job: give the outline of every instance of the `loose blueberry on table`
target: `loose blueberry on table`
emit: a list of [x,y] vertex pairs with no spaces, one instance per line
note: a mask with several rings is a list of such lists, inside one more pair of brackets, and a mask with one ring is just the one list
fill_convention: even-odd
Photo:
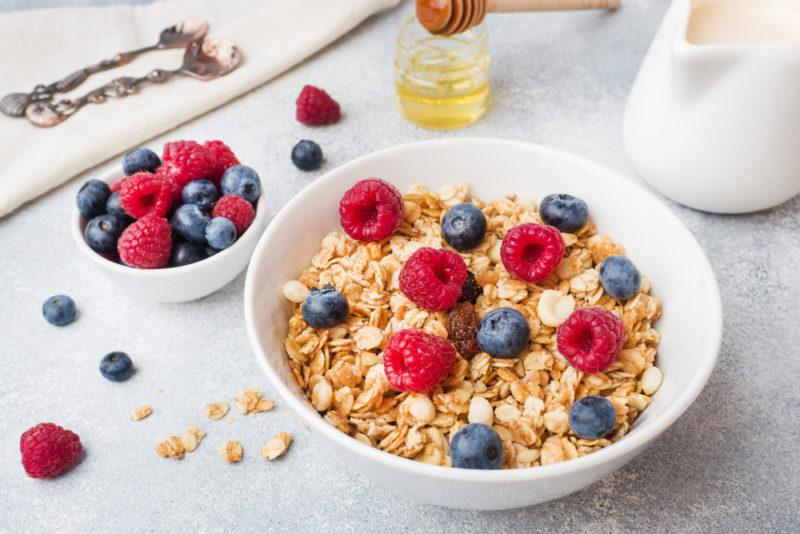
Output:
[[73,322],[77,314],[77,308],[73,299],[68,296],[59,294],[49,297],[44,303],[42,307],[42,312],[46,321],[52,325],[57,326],[65,326]]
[[318,169],[322,163],[323,155],[322,151],[319,145],[313,141],[309,140],[300,140],[293,148],[291,154],[291,159],[294,165],[298,168],[305,171],[309,171]]
[[134,367],[131,359],[125,352],[116,351],[108,354],[103,357],[100,364],[99,369],[102,376],[111,381],[118,382],[122,382],[128,380],[132,375],[134,371]]

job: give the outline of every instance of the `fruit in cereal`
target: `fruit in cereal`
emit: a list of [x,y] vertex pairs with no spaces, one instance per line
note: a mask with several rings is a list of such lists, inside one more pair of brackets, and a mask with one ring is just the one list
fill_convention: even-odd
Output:
[[219,250],[223,250],[233,244],[237,236],[236,227],[232,221],[223,217],[213,217],[207,224],[205,228],[205,236],[209,246]]
[[477,333],[480,323],[480,319],[474,310],[473,304],[466,302],[457,303],[449,312],[447,326],[448,338],[454,345],[459,354],[465,359],[469,359],[481,350],[477,341]]
[[241,197],[237,195],[225,195],[217,201],[212,212],[213,217],[223,217],[232,221],[236,228],[237,235],[241,236],[248,228],[255,218],[255,211],[252,205]]
[[243,198],[250,203],[255,203],[261,194],[262,188],[260,178],[257,172],[251,168],[245,165],[236,165],[226,170],[221,180],[220,185],[223,195],[237,195]]
[[468,302],[472,304],[476,303],[478,298],[483,294],[483,290],[478,284],[475,276],[471,271],[467,271],[467,277],[462,287],[462,293],[457,302]]
[[102,376],[111,381],[118,382],[122,382],[127,380],[132,376],[134,369],[132,361],[126,353],[117,351],[105,355],[101,360],[99,367],[100,372]]
[[30,478],[51,479],[71,469],[77,462],[82,451],[82,447],[79,436],[73,432],[52,423],[41,423],[23,432],[20,438],[20,449],[23,468]]
[[164,218],[153,215],[147,215],[128,226],[121,235],[117,246],[120,258],[126,265],[139,268],[151,269],[164,267],[168,264],[171,253],[172,243],[170,223]]
[[198,244],[206,244],[205,228],[211,218],[196,205],[192,204],[184,204],[175,211],[170,222],[172,229],[176,235],[187,241]]
[[500,252],[502,263],[509,272],[521,279],[528,282],[537,282],[550,275],[563,257],[565,248],[564,241],[559,231],[553,227],[531,223],[525,223],[511,229],[503,239]]
[[146,148],[136,148],[125,155],[122,163],[124,174],[131,175],[143,171],[145,172],[154,173],[161,164],[161,160],[157,154],[151,150]]
[[577,400],[571,407],[568,420],[571,431],[579,437],[587,439],[597,439],[607,435],[613,428],[616,422],[617,416],[614,408],[610,401],[603,397],[599,396],[588,396]]
[[219,197],[219,193],[213,182],[209,180],[196,180],[188,183],[182,190],[182,199],[184,204],[195,204],[206,212],[210,211]]
[[380,241],[392,235],[401,224],[404,214],[404,207],[402,196],[396,188],[387,182],[378,178],[368,178],[358,182],[343,195],[339,205],[340,222],[347,235],[356,240],[375,242]]
[[461,295],[463,285],[467,277],[467,271],[465,262],[459,254],[449,250],[423,247],[412,254],[403,266],[399,276],[399,286],[402,293],[418,306],[433,311],[442,311],[453,307]]
[[625,340],[624,323],[612,312],[600,306],[590,308],[577,308],[557,330],[557,346],[559,353],[565,357],[572,367],[587,373],[598,373],[604,370],[616,360]]
[[47,322],[55,326],[65,326],[73,322],[77,314],[77,309],[73,299],[66,295],[59,294],[49,297],[44,303],[42,307],[42,313]]
[[349,311],[349,305],[347,299],[331,285],[326,285],[321,288],[312,288],[302,305],[301,312],[304,319],[311,327],[320,329],[323,328],[330,328],[346,321]]
[[309,140],[300,140],[293,148],[291,154],[291,160],[296,167],[302,170],[309,171],[318,169],[322,163],[323,155],[322,151],[319,145],[313,141]]
[[112,215],[106,214],[97,216],[90,220],[86,226],[84,231],[84,235],[86,242],[92,250],[102,254],[114,253],[117,249],[117,243],[119,238],[127,225],[122,218]]
[[105,212],[105,206],[108,198],[111,194],[111,190],[105,182],[96,179],[92,179],[83,184],[76,195],[76,202],[79,212],[85,217],[90,218]]
[[574,232],[582,227],[588,221],[588,209],[586,204],[583,200],[568,194],[551,194],[543,198],[539,207],[539,213],[541,218],[544,223],[553,226],[562,232],[569,233]]
[[203,146],[208,151],[213,161],[213,169],[208,178],[218,185],[222,176],[227,169],[240,163],[231,149],[223,142],[219,140],[212,140],[204,142]]
[[448,375],[457,359],[456,352],[452,345],[444,338],[415,329],[404,329],[394,334],[383,352],[384,371],[391,387],[402,391],[427,392],[437,385]]
[[603,260],[599,267],[600,280],[606,292],[617,300],[627,300],[636,294],[639,290],[641,283],[641,274],[631,260],[624,256],[616,255],[612,255]]
[[463,203],[455,206],[446,213],[441,224],[442,233],[446,242],[456,250],[463,251],[476,247],[481,241],[486,233],[487,225],[486,217],[478,207],[470,203]]
[[480,423],[473,423],[464,426],[454,435],[450,443],[450,455],[453,467],[469,469],[500,469],[503,461],[503,448],[502,443],[497,433],[487,425]]
[[120,203],[125,212],[132,217],[137,219],[147,215],[166,216],[171,206],[172,200],[171,186],[152,173],[141,172],[130,176],[123,181],[120,188]]
[[329,124],[337,122],[341,116],[340,105],[325,91],[312,85],[305,85],[302,89],[296,101],[296,119],[303,124],[315,126]]
[[477,341],[481,349],[496,358],[512,358],[518,355],[530,341],[530,328],[524,316],[513,308],[500,307],[493,310],[486,314],[482,320],[477,333]]

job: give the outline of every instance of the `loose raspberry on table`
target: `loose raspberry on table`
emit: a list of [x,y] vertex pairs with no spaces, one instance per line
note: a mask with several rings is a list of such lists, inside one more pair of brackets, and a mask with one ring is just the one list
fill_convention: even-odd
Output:
[[501,259],[504,266],[510,273],[527,282],[534,282],[542,280],[552,273],[563,257],[565,248],[564,241],[559,231],[553,227],[531,223],[526,223],[513,228],[508,232],[503,240],[501,248]]
[[449,250],[424,247],[413,253],[403,266],[399,276],[399,284],[401,292],[408,298],[417,305],[428,310],[435,311],[446,310],[454,306],[462,293],[462,287],[467,277],[467,269],[464,260],[458,253]]
[[20,450],[22,458],[22,464],[28,476],[35,478],[47,479],[55,477],[67,471],[76,464],[82,451],[82,447],[79,436],[73,432],[52,423],[41,423],[25,431],[20,438]]
[[172,247],[171,230],[169,222],[165,218],[152,215],[146,215],[133,223],[124,230],[118,241],[118,251],[121,259],[126,265],[137,268],[150,269],[165,267],[169,261]]
[[343,228],[350,237],[357,240],[375,242],[380,241],[392,235],[400,225],[404,216],[404,207],[402,196],[396,188],[387,182],[378,178],[368,178],[357,183],[345,193],[340,202],[339,207],[340,221]]
[[296,101],[296,119],[300,122],[307,125],[323,125],[337,122],[341,116],[341,112],[339,104],[323,90],[310,85],[305,85],[302,89]]
[[477,334],[481,321],[470,302],[459,302],[449,311],[447,326],[448,338],[454,345],[459,354],[465,359],[469,359],[476,354],[481,351],[477,339]]
[[625,341],[624,323],[612,312],[602,307],[576,309],[565,322],[560,325],[557,330],[557,346],[559,353],[565,357],[572,367],[587,373],[596,373],[601,372],[607,368],[616,360]]
[[404,329],[394,334],[383,352],[384,370],[390,386],[400,391],[427,392],[440,383],[451,371],[457,359],[456,352],[452,345],[445,339],[419,330],[411,329]]
[[172,202],[172,193],[171,186],[163,180],[152,173],[140,172],[132,175],[125,179],[120,187],[120,203],[125,212],[132,217],[137,219],[147,215],[165,216],[168,212]]
[[231,149],[223,142],[219,140],[211,140],[203,143],[203,147],[205,147],[211,156],[214,162],[213,171],[209,178],[213,182],[218,186],[222,176],[227,169],[240,163]]
[[212,214],[213,217],[223,217],[232,221],[236,227],[237,235],[241,236],[250,225],[255,217],[255,211],[252,205],[243,198],[237,195],[225,195],[218,200],[213,209]]

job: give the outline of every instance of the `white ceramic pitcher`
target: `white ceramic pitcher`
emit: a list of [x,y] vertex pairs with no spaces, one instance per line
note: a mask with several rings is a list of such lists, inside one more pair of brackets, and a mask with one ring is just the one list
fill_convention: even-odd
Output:
[[[769,25],[755,19],[748,22],[765,27],[751,27],[730,36],[731,44],[692,44],[686,37],[692,11],[716,4],[743,0],[674,0],[647,54],[628,99],[624,123],[624,142],[630,160],[641,177],[666,196],[693,208],[719,213],[741,213],[768,208],[784,202],[800,192],[800,0],[771,0],[764,8],[784,10],[776,19],[784,31],[784,43],[770,43],[736,42],[737,36],[748,35],[750,30],[769,35]],[[793,24],[796,15],[798,40],[793,42],[791,30],[786,39],[787,24]]]

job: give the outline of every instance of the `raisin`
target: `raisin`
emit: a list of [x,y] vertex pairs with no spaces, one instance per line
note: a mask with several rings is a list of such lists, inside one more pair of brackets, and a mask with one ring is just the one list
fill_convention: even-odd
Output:
[[468,359],[480,351],[476,337],[480,322],[479,316],[475,313],[473,304],[467,302],[463,302],[455,305],[449,312],[447,328],[448,334],[448,339],[454,344],[456,349],[463,358]]
[[467,278],[462,286],[462,293],[457,302],[468,302],[474,304],[476,303],[478,297],[483,293],[482,289],[478,284],[475,275],[471,272],[467,270]]

